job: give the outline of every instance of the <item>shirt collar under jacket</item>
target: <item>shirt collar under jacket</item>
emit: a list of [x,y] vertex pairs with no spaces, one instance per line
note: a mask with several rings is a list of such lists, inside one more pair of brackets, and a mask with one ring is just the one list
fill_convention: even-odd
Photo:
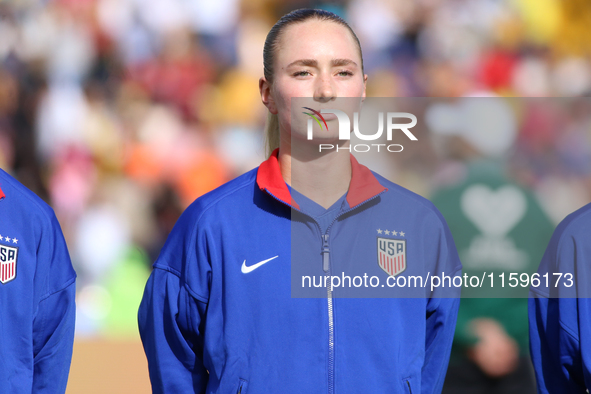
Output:
[[0,189],[0,199],[1,201],[4,197],[5,199],[5,194],[3,192],[1,188]]
[[[350,154],[352,170],[352,175],[346,199],[348,204],[352,208],[377,195],[388,189],[381,184],[367,167],[359,164],[353,155]],[[299,210],[299,205],[292,199],[288,188],[281,174],[278,159],[278,153],[279,149],[277,148],[272,153],[270,157],[260,165],[257,174],[257,183],[260,189],[267,192],[286,204]]]

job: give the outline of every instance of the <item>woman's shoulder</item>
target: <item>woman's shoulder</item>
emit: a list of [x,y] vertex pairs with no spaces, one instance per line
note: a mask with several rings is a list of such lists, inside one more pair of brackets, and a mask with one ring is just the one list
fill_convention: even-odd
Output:
[[426,219],[426,223],[430,223],[440,228],[442,227],[447,228],[447,223],[440,211],[430,200],[402,186],[395,183],[372,171],[380,183],[389,189],[385,194],[384,198],[387,205],[394,207],[394,209],[402,209],[409,217]]
[[257,167],[235,178],[199,197],[189,205],[186,211],[203,212],[215,206],[240,203],[247,203],[249,196],[252,196],[253,190],[253,186],[256,181]]
[[206,232],[212,229],[232,222],[231,211],[236,209],[247,210],[247,206],[252,204],[252,198],[257,169],[256,168],[244,174],[199,197],[191,204],[185,210],[177,221],[167,240],[162,254],[172,253],[176,250],[183,250],[187,243],[193,244],[192,240],[204,231]]
[[373,171],[372,171],[379,183],[389,189],[387,194],[390,199],[397,200],[394,202],[401,204],[407,204],[406,207],[410,208],[415,207],[418,209],[437,210],[430,200],[384,177]]
[[198,223],[219,221],[238,210],[244,212],[254,207],[254,195],[256,187],[257,167],[245,173],[199,197],[188,206],[183,213],[178,221],[193,226]]

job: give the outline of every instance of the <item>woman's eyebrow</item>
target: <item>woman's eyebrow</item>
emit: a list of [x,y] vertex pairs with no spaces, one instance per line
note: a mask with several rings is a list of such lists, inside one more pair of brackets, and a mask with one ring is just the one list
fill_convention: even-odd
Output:
[[351,65],[357,66],[357,63],[350,59],[333,59],[331,62],[332,66],[336,66],[337,67]]
[[[318,67],[318,62],[314,59],[299,59],[289,64],[287,67],[288,68],[292,66],[297,66]],[[353,64],[351,65],[357,66],[357,63],[350,59],[343,58],[341,59],[332,59],[330,64],[334,67],[340,67]]]
[[299,66],[316,67],[318,66],[318,62],[316,60],[312,59],[299,59],[289,64],[287,67],[288,68],[292,66]]

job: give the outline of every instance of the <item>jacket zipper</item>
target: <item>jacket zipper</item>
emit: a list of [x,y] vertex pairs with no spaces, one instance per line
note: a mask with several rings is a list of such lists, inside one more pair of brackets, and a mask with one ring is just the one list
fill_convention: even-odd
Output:
[[327,231],[322,237],[323,243],[322,247],[323,265],[323,269],[325,273],[325,277],[329,280],[326,281],[327,285],[327,300],[329,337],[328,344],[329,349],[328,356],[328,394],[334,394],[334,360],[335,356],[334,351],[334,314],[332,294],[332,288],[329,271],[330,270],[329,257],[329,245],[328,243],[329,239],[328,228]]
[[[329,232],[332,226],[339,217],[376,198],[383,192],[378,194],[349,209],[339,213],[333,220],[328,227],[325,234],[321,237],[323,242],[321,251],[323,256],[323,270],[328,278],[327,283],[327,295],[329,339],[328,342],[329,349],[328,358],[328,394],[334,394],[335,351],[335,342],[334,335],[335,331],[334,316],[334,306],[332,294],[332,286],[329,273],[330,269],[329,256],[330,256],[329,241]],[[320,225],[316,222],[319,228],[320,230]]]
[[329,269],[329,248],[328,241],[329,237],[328,232],[326,234],[322,236],[323,242],[322,251],[321,251],[323,258],[323,269],[325,273],[328,273]]
[[[334,319],[334,307],[332,293],[332,287],[329,274],[330,268],[329,255],[330,257],[329,240],[329,232],[332,226],[339,217],[376,198],[384,192],[385,190],[368,199],[338,214],[333,220],[328,227],[325,234],[321,235],[322,245],[321,253],[323,257],[322,259],[323,269],[325,273],[325,277],[328,277],[327,282],[327,295],[328,317],[328,332],[329,336],[328,341],[328,394],[334,394],[334,381],[335,359],[335,343],[334,334],[335,330]],[[297,211],[311,218],[316,224],[321,233],[321,229],[319,223],[311,216],[297,209]],[[294,209],[291,205],[286,203],[275,196],[267,190],[267,193],[277,200]],[[410,382],[408,386],[410,391]]]
[[239,381],[239,386],[237,391],[236,394],[242,394],[242,390],[246,388],[245,385],[246,385],[246,381],[244,379],[240,378]]
[[331,281],[329,279],[327,282],[327,296],[328,318],[329,337],[328,344],[329,349],[328,360],[328,394],[334,394],[334,381],[335,359],[335,355],[334,324],[334,312]]

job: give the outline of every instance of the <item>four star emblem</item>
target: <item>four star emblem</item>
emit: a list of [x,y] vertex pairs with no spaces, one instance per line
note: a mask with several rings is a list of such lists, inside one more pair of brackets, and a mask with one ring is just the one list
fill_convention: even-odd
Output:
[[404,237],[406,233],[402,231],[388,230],[377,229],[377,233],[380,234],[390,235],[390,234],[394,236],[400,236]]

